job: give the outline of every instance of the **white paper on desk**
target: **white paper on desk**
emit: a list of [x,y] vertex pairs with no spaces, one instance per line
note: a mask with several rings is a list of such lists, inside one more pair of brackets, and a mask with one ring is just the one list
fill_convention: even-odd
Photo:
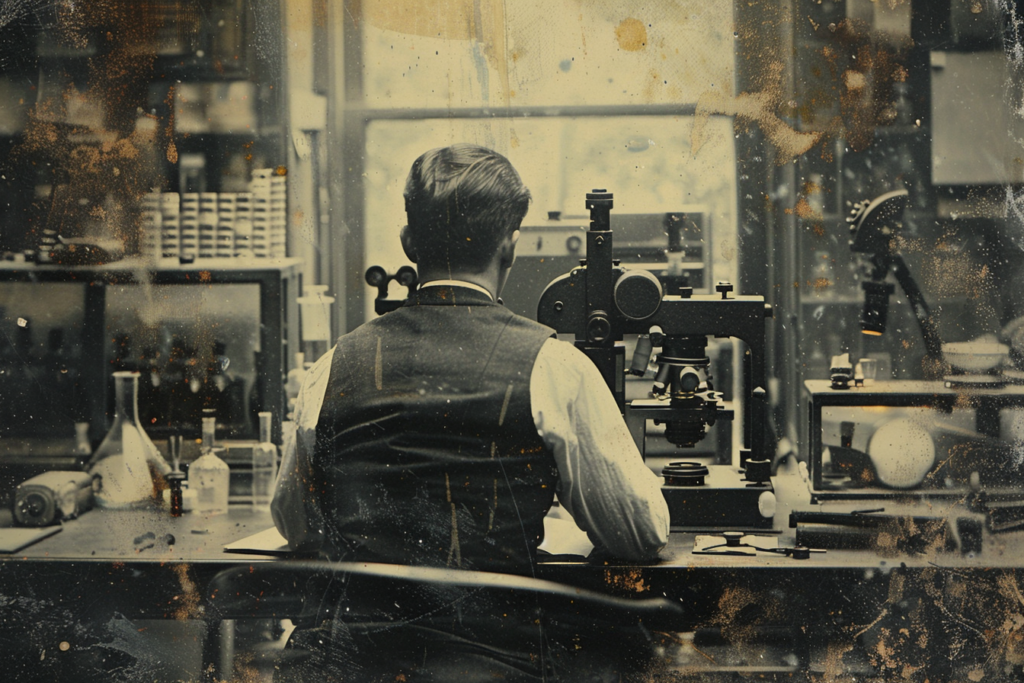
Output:
[[235,553],[267,554],[272,555],[286,554],[290,552],[287,540],[280,534],[276,527],[271,527],[265,530],[231,543],[224,546],[224,551]]
[[10,553],[17,552],[34,543],[61,531],[63,527],[59,526],[51,526],[39,528],[20,528],[16,527],[0,529],[0,553]]
[[553,555],[563,555],[567,554],[587,556],[594,547],[586,533],[581,530],[571,518],[563,518],[549,514],[544,519],[544,539],[537,549],[545,551]]

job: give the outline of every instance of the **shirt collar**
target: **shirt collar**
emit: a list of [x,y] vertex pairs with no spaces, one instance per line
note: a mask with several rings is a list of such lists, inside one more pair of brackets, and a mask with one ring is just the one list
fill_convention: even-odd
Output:
[[488,290],[481,286],[474,283],[461,280],[451,279],[445,279],[441,280],[434,280],[420,284],[418,289],[423,289],[431,287],[440,287],[444,286],[451,287],[462,287],[478,291],[488,296],[491,301],[494,302],[494,296]]

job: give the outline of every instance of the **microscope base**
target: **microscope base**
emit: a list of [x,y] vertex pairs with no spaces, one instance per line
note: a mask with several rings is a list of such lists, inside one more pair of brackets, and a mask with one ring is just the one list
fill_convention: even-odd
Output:
[[715,528],[737,527],[762,529],[772,527],[773,517],[763,517],[761,510],[774,510],[774,499],[769,506],[762,496],[775,496],[771,483],[756,485],[744,479],[744,473],[731,466],[711,465],[703,486],[662,486],[662,491],[669,508],[671,528]]

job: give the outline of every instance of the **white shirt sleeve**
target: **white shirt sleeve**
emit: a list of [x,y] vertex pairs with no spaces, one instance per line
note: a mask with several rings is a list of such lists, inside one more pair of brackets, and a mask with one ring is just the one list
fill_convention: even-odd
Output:
[[553,453],[560,477],[557,493],[561,503],[598,548],[604,548],[617,558],[637,560],[653,559],[668,541],[669,515],[659,479],[645,464],[600,373],[590,360],[570,343],[549,339],[543,346],[535,362],[531,377],[530,391],[533,416],[539,434]]
[[294,408],[295,438],[285,443],[280,472],[271,506],[271,512],[276,527],[287,540],[292,550],[315,550],[323,544],[324,519],[310,492],[314,485],[312,462],[316,438],[316,427],[327,389],[334,352],[333,348],[317,360],[306,374]]

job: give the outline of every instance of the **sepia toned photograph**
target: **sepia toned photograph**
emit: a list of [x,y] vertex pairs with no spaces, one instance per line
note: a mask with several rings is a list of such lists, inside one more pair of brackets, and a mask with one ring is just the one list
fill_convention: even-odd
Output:
[[993,682],[1024,680],[1024,4],[1006,0],[0,0],[0,681],[155,683],[716,683]]

